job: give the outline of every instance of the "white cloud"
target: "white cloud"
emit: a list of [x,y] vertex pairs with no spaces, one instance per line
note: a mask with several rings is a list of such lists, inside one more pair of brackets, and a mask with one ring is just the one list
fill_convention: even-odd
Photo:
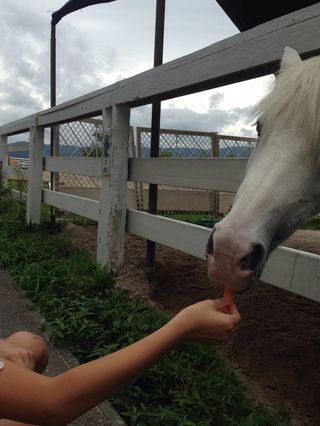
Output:
[[[154,25],[155,15],[155,1],[145,0],[118,0],[112,3],[92,6],[64,17],[57,27],[57,99],[58,103],[84,94],[143,71],[153,66]],[[0,0],[1,37],[0,52],[0,124],[20,118],[48,107],[50,97],[49,82],[50,15],[47,11],[58,10],[67,0]],[[253,81],[244,85],[235,85],[170,100],[163,103],[162,126],[200,130],[237,132],[243,135],[251,131],[245,124],[245,116],[248,112],[249,106],[256,102],[258,94],[262,93],[262,83]],[[235,34],[237,30],[215,1],[209,0],[188,1],[182,0],[171,0],[166,3],[166,15],[164,61],[171,60],[204,47],[214,42]],[[150,106],[132,110],[132,120],[150,126]]]
[[[163,103],[161,115],[161,127],[164,128],[213,132],[217,132],[225,134],[235,134],[255,137],[255,131],[254,127],[244,125],[251,113],[252,106],[240,108],[233,108],[226,110],[219,108],[219,104],[223,101],[223,93],[215,93],[209,99],[209,106],[205,112],[199,112],[187,107],[181,108]],[[145,106],[143,107],[132,109],[131,122],[133,126],[143,126],[150,127],[151,119],[151,106]]]

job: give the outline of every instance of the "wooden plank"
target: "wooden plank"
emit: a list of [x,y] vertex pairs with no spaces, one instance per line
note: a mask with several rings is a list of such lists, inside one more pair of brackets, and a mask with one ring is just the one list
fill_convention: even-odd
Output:
[[226,140],[235,141],[252,143],[256,143],[258,139],[256,138],[239,136],[223,135],[222,135],[218,133],[218,138],[221,140]]
[[272,253],[266,265],[261,279],[278,287],[283,288],[292,292],[316,301],[320,302],[320,256],[302,251],[281,246]]
[[[166,128],[164,129],[160,129],[160,133],[163,134],[169,134],[186,135],[195,136],[210,137],[212,136],[212,132],[197,131],[189,130],[184,130],[170,129]],[[137,132],[152,134],[151,133],[151,128],[149,127],[138,127],[136,128]]]
[[102,158],[86,158],[64,157],[45,157],[44,164],[44,168],[46,171],[59,172],[88,176],[98,177],[102,177]]
[[[320,256],[285,247],[280,246],[271,255],[265,267],[261,280],[276,286],[316,301],[320,301]],[[207,228],[179,221],[129,209],[127,212],[127,231],[143,238],[148,239],[205,260],[205,248],[212,229]]]
[[8,153],[14,152],[25,151],[29,151],[29,145],[31,145],[27,142],[16,142],[18,143],[14,143],[8,144]]
[[80,215],[93,220],[98,221],[99,215],[99,203],[98,201],[80,197],[53,191],[51,190],[43,189],[43,202],[51,206],[70,212]]
[[127,209],[127,230],[128,232],[141,237],[167,246],[202,259],[205,259],[205,248],[211,231],[207,228],[196,225],[189,224],[185,222],[175,220],[131,209]]
[[18,168],[7,166],[5,173],[7,174],[7,178],[14,177],[14,178],[27,179],[28,177],[28,170]]
[[26,193],[11,189],[11,196],[16,200],[22,202],[27,203],[27,193]]
[[129,159],[129,169],[128,180],[134,181],[185,187],[231,192],[236,192],[244,177],[247,159],[223,158],[204,158],[200,159],[172,158],[138,158],[134,159]]
[[34,115],[27,116],[7,124],[0,126],[0,135],[13,135],[26,132],[29,132],[30,128],[36,125],[37,123],[37,114],[32,114]]
[[27,224],[40,224],[41,220],[41,202],[42,192],[43,166],[43,160],[44,128],[36,127],[32,127],[30,130],[30,145],[28,177],[28,194],[26,214],[27,218]]
[[97,262],[111,270],[116,272],[123,262],[126,212],[127,184],[128,162],[128,153],[130,110],[127,105],[115,105],[112,109],[112,119],[110,110],[103,110],[103,131],[105,137],[110,137],[104,149],[105,156],[104,161],[104,169],[100,193],[100,204],[98,232]]
[[109,189],[110,181],[110,169],[109,165],[110,159],[110,150],[113,136],[112,133],[112,120],[113,116],[112,112],[112,108],[108,108],[102,111],[102,129],[104,142],[104,146],[103,169],[103,173],[101,182],[100,193],[99,217],[98,224],[97,247],[97,262],[103,266],[107,266],[109,261],[108,240],[108,232],[110,212],[110,187]]
[[107,87],[78,98],[43,112],[39,116],[39,123],[45,126],[59,122],[100,113],[100,111],[117,103],[128,103],[132,106],[142,105],[158,100],[162,100],[218,87],[271,73],[277,69],[279,61],[282,55],[284,46],[290,46],[296,49],[305,56],[320,52],[320,3],[261,25],[246,32],[236,35],[193,53]]

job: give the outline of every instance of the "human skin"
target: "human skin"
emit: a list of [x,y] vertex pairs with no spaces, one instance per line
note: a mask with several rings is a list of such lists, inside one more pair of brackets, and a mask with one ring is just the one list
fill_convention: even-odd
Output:
[[234,304],[225,314],[226,302],[222,299],[216,300],[207,300],[190,306],[182,311],[161,328],[143,339],[121,350],[91,362],[82,365],[53,378],[43,376],[27,369],[20,365],[5,358],[0,359],[6,364],[0,372],[0,418],[8,419],[29,424],[45,426],[56,425],[65,425],[108,398],[121,390],[155,362],[176,346],[188,341],[195,341],[210,343],[226,340],[240,321],[240,314]]
[[42,337],[27,331],[19,331],[4,339],[0,339],[0,358],[4,358],[30,370],[40,373],[44,371],[47,365],[49,356],[47,344]]

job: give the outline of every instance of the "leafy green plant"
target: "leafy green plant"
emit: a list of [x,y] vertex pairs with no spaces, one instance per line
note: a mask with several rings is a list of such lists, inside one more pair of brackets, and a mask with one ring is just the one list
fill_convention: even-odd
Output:
[[305,222],[300,228],[301,229],[319,230],[320,230],[320,217],[318,216],[315,217],[310,219]]

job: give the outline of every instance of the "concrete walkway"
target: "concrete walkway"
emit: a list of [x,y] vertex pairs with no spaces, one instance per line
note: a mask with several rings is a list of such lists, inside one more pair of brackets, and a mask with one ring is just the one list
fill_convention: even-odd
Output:
[[[5,338],[15,332],[22,330],[32,331],[43,336],[48,340],[46,336],[40,332],[41,325],[44,324],[44,319],[36,312],[30,311],[31,301],[24,295],[22,291],[7,272],[0,270],[0,338]],[[74,425],[97,426],[101,425],[110,426],[125,426],[126,424],[108,402],[106,401],[70,424]],[[49,376],[54,376],[60,374],[68,369],[77,366],[78,364],[74,356],[68,351],[55,348],[51,344],[50,349],[50,359],[48,367],[45,374]]]

